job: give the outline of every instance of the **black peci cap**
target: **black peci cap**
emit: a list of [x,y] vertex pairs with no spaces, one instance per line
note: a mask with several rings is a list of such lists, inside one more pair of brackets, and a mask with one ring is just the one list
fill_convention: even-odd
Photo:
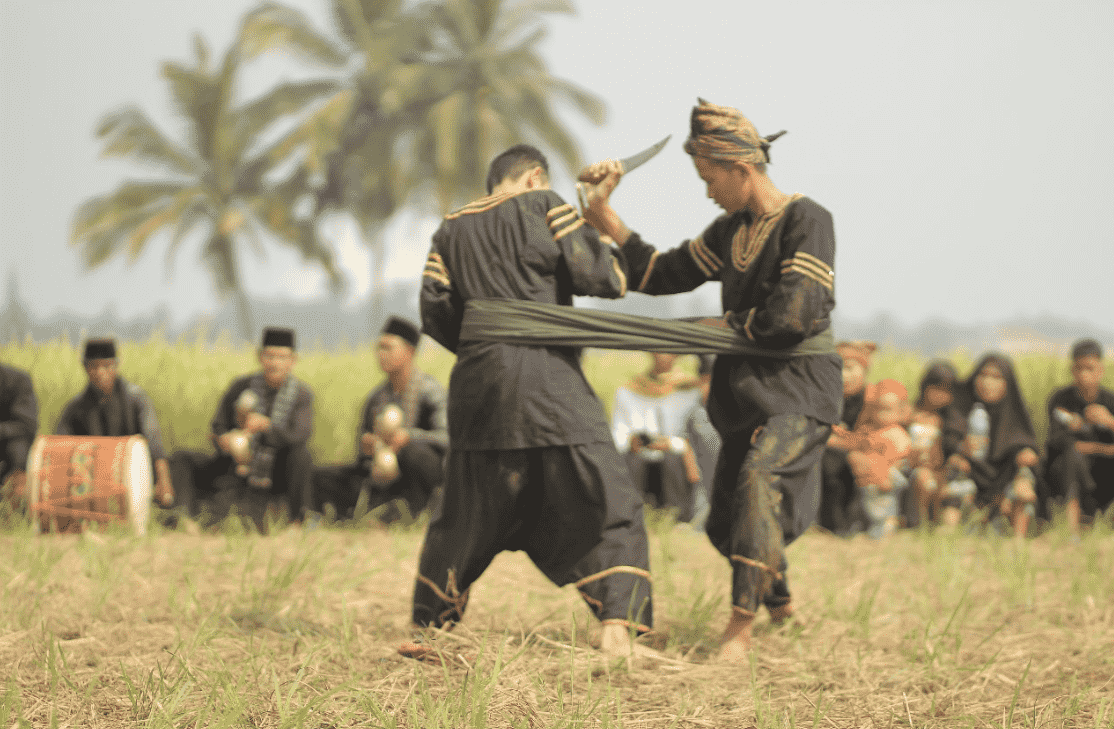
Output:
[[264,329],[261,347],[287,347],[291,349],[295,349],[295,334],[292,329],[284,328],[269,327]]
[[103,359],[115,359],[117,356],[116,351],[115,340],[110,338],[87,339],[84,347],[83,358],[84,361]]
[[421,334],[420,329],[413,323],[401,317],[396,316],[392,316],[387,320],[380,334],[390,334],[398,336],[406,341],[412,346],[417,347],[420,340]]

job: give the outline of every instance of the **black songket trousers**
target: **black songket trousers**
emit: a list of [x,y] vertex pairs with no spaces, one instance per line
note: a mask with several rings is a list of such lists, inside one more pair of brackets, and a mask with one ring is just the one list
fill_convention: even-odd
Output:
[[448,452],[443,500],[435,506],[422,550],[414,594],[412,619],[419,626],[439,626],[461,620],[467,603],[469,588],[502,550],[523,550],[549,579],[559,586],[575,582],[586,603],[599,620],[621,622],[646,631],[653,625],[648,550],[640,495],[634,490],[625,465],[611,442],[510,450]]
[[711,542],[730,562],[733,570],[732,603],[735,608],[754,614],[761,603],[770,608],[783,606],[790,601],[784,549],[815,521],[820,499],[820,463],[832,427],[807,416],[792,414],[774,415],[761,427],[753,431],[744,430],[725,436],[715,472],[711,510],[706,529]]

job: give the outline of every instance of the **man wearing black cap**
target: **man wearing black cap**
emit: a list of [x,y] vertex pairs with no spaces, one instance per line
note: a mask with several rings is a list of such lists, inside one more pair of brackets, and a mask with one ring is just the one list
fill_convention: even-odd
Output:
[[[251,457],[247,475],[235,478],[236,495],[252,503],[277,495],[284,495],[289,518],[301,520],[304,505],[309,503],[312,474],[312,459],[308,448],[313,426],[313,394],[309,387],[291,373],[296,363],[294,331],[283,328],[266,328],[257,357],[263,370],[234,380],[224,394],[211,423],[212,434],[220,454],[215,464],[210,464],[206,471],[226,473],[232,472],[233,435],[229,432],[237,429],[247,433],[251,440]],[[253,514],[257,524],[262,525],[262,514]],[[242,407],[250,398],[251,408]]]
[[0,488],[11,477],[10,496],[16,500],[22,499],[26,480],[26,460],[38,427],[39,407],[30,377],[26,372],[0,363]]
[[175,498],[168,461],[154,407],[143,390],[118,375],[116,345],[114,339],[89,339],[84,346],[83,363],[89,381],[86,389],[66,405],[56,425],[55,434],[62,435],[119,437],[141,435],[146,439],[154,465],[155,479],[155,499],[164,506],[170,506]]
[[[388,379],[368,395],[357,430],[357,461],[355,466],[315,468],[314,493],[317,503],[332,502],[341,516],[354,507],[363,484],[369,484],[369,509],[398,497],[404,498],[412,515],[425,508],[433,492],[443,481],[443,458],[448,445],[446,392],[438,381],[417,367],[414,360],[421,333],[416,325],[400,317],[392,316],[387,321],[377,342],[378,362]],[[397,462],[397,476],[380,477],[373,467],[373,459],[384,447],[394,454]],[[392,405],[402,417],[388,429],[382,427],[383,416]]]

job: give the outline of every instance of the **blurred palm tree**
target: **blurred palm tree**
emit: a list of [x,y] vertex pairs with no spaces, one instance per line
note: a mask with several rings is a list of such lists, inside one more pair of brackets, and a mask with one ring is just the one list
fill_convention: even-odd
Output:
[[177,114],[186,122],[186,142],[178,143],[165,136],[139,108],[130,107],[107,115],[97,127],[97,136],[104,141],[103,156],[121,157],[160,168],[167,175],[160,179],[127,180],[111,193],[89,199],[77,208],[70,243],[81,248],[84,265],[92,269],[121,254],[134,263],[159,231],[171,232],[166,264],[172,272],[174,255],[191,233],[205,233],[202,256],[220,298],[234,297],[243,334],[250,340],[256,336],[241,273],[242,248],[248,243],[259,256],[264,253],[261,233],[268,233],[324,268],[334,289],[342,285],[331,248],[316,237],[312,210],[300,210],[299,199],[305,195],[307,170],[300,165],[283,180],[282,171],[291,151],[290,133],[270,142],[268,132],[274,122],[306,110],[315,101],[333,92],[335,85],[327,80],[282,83],[254,101],[237,104],[233,93],[243,58],[240,42],[234,43],[217,66],[211,66],[209,49],[201,37],[195,35],[195,57],[191,66],[167,61],[162,68]]
[[302,148],[306,178],[314,192],[316,216],[343,209],[356,218],[373,253],[373,309],[377,317],[387,257],[381,232],[386,222],[405,205],[447,212],[456,205],[483,195],[487,164],[502,149],[525,140],[554,151],[571,171],[582,166],[577,147],[553,110],[554,100],[563,99],[598,125],[604,118],[604,103],[585,90],[550,75],[536,48],[546,32],[536,21],[545,13],[573,13],[571,4],[563,0],[530,0],[511,6],[502,0],[438,0],[412,5],[401,0],[332,0],[331,7],[339,38],[335,39],[318,31],[302,12],[271,2],[259,6],[245,21],[244,49],[249,56],[279,47],[340,72],[333,95],[288,137],[289,150]]

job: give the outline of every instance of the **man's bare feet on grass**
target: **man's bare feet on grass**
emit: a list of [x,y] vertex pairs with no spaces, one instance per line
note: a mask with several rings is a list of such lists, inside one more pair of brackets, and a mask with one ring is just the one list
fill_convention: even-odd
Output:
[[632,656],[650,658],[662,658],[661,654],[654,650],[632,640],[630,628],[623,622],[614,622],[604,621],[601,627],[600,651],[606,656],[620,658]]
[[720,649],[717,658],[718,662],[736,665],[744,665],[748,663],[753,644],[752,637],[752,631],[755,614],[751,612],[735,607],[731,617],[722,637]]
[[410,640],[405,641],[398,647],[398,653],[405,657],[424,662],[438,665],[442,665],[442,659],[436,648],[431,641],[421,636],[418,636]]

